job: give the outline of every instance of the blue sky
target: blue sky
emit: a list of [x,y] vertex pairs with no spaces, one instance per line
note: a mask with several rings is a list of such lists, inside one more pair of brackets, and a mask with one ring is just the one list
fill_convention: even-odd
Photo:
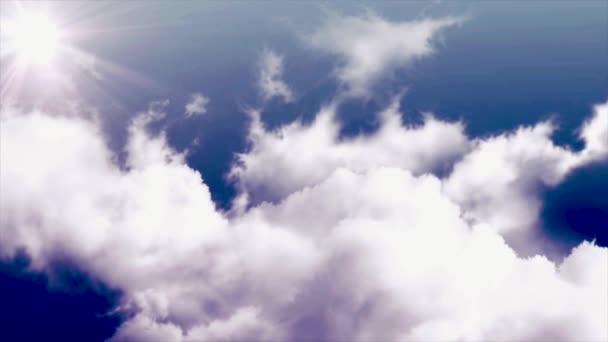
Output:
[[[212,98],[207,117],[195,123],[198,127],[185,127],[181,121],[169,127],[170,139],[181,149],[197,135],[211,148],[201,145],[190,159],[213,186],[222,187],[222,175],[230,164],[231,153],[244,149],[243,132],[246,121],[241,107],[260,103],[255,81],[257,60],[266,47],[285,56],[285,79],[298,92],[295,103],[271,103],[265,118],[269,124],[287,123],[298,117],[311,117],[334,90],[335,80],[328,76],[332,68],[332,57],[314,52],[302,41],[331,13],[362,14],[369,10],[388,19],[403,20],[435,15],[455,15],[468,17],[465,25],[443,32],[437,53],[411,67],[396,71],[397,75],[372,100],[356,101],[342,117],[352,132],[367,127],[374,118],[369,113],[383,106],[390,93],[407,88],[409,93],[402,99],[407,120],[417,121],[421,111],[431,111],[441,117],[464,120],[471,136],[495,133],[553,116],[559,125],[555,138],[559,144],[581,145],[573,132],[581,123],[592,104],[602,102],[608,95],[606,84],[608,77],[604,62],[607,58],[605,3],[601,1],[569,2],[459,2],[454,4],[418,2],[394,3],[339,3],[332,6],[319,3],[299,3],[275,4],[271,12],[255,3],[192,3],[176,6],[162,2],[152,5],[142,2],[91,6],[98,15],[87,15],[84,7],[67,3],[68,13],[77,26],[100,32],[83,37],[83,43],[93,54],[139,74],[149,82],[132,85],[124,74],[102,90],[123,108],[109,108],[111,130],[119,130],[134,113],[145,108],[151,100],[168,98],[173,101],[168,115],[182,116],[182,104],[191,92],[202,92]],[[96,87],[87,92],[88,100],[100,107],[108,106],[107,99],[101,100]],[[230,198],[230,190],[218,190],[217,200],[224,203]],[[204,165],[210,153],[222,166]],[[212,142],[224,139],[221,150]]]
[[[10,338],[52,336],[62,340],[287,340],[297,338],[320,340],[574,340],[607,338],[604,320],[608,315],[605,299],[608,207],[605,193],[608,149],[608,5],[605,1],[311,2],[7,2],[1,2],[2,38],[2,173],[2,227],[0,292],[6,305],[0,317],[10,328],[1,334]],[[35,21],[23,25],[18,19],[34,13],[49,17],[62,34],[54,58],[39,62],[45,43]],[[537,286],[545,291],[527,293],[520,286]],[[419,303],[414,298],[437,298],[443,301]],[[574,304],[559,301],[570,295]],[[522,319],[531,325],[516,326]]]

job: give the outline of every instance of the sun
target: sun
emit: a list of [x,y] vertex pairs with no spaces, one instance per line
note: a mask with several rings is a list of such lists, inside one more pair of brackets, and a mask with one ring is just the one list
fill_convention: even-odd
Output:
[[21,13],[18,17],[6,23],[3,34],[10,54],[13,55],[17,62],[29,65],[42,66],[50,65],[58,55],[62,47],[64,32],[53,21],[48,15],[40,13]]
[[[80,96],[94,96],[98,97],[105,93],[106,75],[121,79],[148,87],[157,87],[156,83],[135,72],[103,58],[103,51],[98,50],[102,55],[94,54],[79,44],[85,44],[89,47],[95,47],[95,37],[111,32],[120,31],[120,26],[109,30],[95,26],[95,22],[70,6],[64,6],[58,1],[43,0],[35,1],[18,1],[0,0],[0,102],[13,103],[22,102],[39,106],[50,103],[56,104],[68,98],[71,100]],[[82,88],[83,81],[88,85]]]

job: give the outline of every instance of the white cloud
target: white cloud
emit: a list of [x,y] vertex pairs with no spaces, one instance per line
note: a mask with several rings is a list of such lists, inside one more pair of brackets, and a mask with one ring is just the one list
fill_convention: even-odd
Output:
[[423,126],[405,127],[401,124],[397,97],[379,116],[380,128],[371,135],[345,139],[338,138],[340,127],[335,120],[336,103],[326,106],[308,127],[296,122],[273,131],[267,131],[260,122],[258,113],[253,112],[250,133],[251,150],[238,156],[231,174],[242,195],[234,201],[237,209],[265,201],[278,201],[298,191],[318,183],[338,168],[344,167],[356,171],[364,171],[383,166],[399,167],[417,174],[453,169],[443,181],[444,192],[463,209],[463,218],[473,224],[486,223],[506,237],[510,244],[521,254],[547,253],[552,257],[560,253],[558,248],[543,240],[539,226],[539,212],[542,206],[540,187],[557,185],[572,169],[605,157],[608,151],[607,104],[595,106],[593,116],[586,121],[580,134],[586,146],[584,150],[577,152],[555,145],[550,137],[555,127],[549,122],[542,122],[532,127],[520,127],[516,131],[480,139],[469,140],[465,135],[463,124],[442,122],[427,114]]
[[207,106],[210,101],[210,99],[201,93],[195,93],[191,95],[189,100],[185,106],[185,111],[188,116],[198,115],[203,114],[207,112]]
[[[573,152],[554,145],[550,138],[553,128],[549,123],[541,123],[536,126],[521,128],[511,133],[474,141],[472,150],[463,158],[455,164],[453,172],[445,181],[445,190],[449,196],[463,207],[465,217],[473,222],[485,222],[501,232],[506,233],[518,230],[528,231],[537,223],[539,210],[542,204],[537,194],[540,185],[555,185],[576,163],[576,156]],[[530,235],[523,240],[530,243]]]
[[[607,340],[608,249],[583,242],[559,265],[541,255],[522,259],[502,237],[499,220],[481,218],[473,222],[468,204],[448,189],[465,167],[485,180],[486,166],[496,162],[500,186],[492,185],[496,192],[506,191],[502,179],[525,182],[535,172],[543,182],[555,182],[571,158],[583,160],[586,152],[572,153],[549,144],[546,123],[505,135],[472,142],[463,137],[461,125],[428,118],[422,126],[406,128],[399,123],[395,104],[382,114],[383,125],[374,135],[343,141],[335,140],[335,127],[328,107],[311,126],[292,124],[277,132],[268,132],[254,121],[251,159],[268,157],[265,170],[256,160],[249,160],[237,176],[246,175],[248,165],[256,165],[257,186],[276,190],[270,183],[278,182],[281,202],[259,204],[229,218],[216,209],[199,173],[185,165],[183,158],[167,146],[163,134],[153,138],[143,131],[150,111],[135,119],[129,131],[128,170],[117,167],[96,125],[82,120],[3,108],[1,116],[0,225],[2,229],[0,252],[6,258],[22,247],[32,258],[34,268],[45,269],[57,254],[68,258],[97,278],[124,293],[122,308],[135,311],[118,330],[115,340],[293,340],[315,330],[319,335],[315,340],[524,340]],[[320,172],[309,161],[301,162],[302,173],[294,178],[283,159],[309,152],[297,150],[307,142],[315,150],[303,158],[319,158]],[[442,160],[426,157],[430,154],[442,154],[445,159],[460,158],[452,175],[443,180],[426,172]],[[605,149],[595,133],[584,133],[588,152]],[[500,156],[483,165],[475,161],[486,157],[486,149]],[[584,127],[599,127],[604,116],[597,115]]]
[[400,97],[395,97],[390,106],[379,114],[380,127],[375,134],[368,136],[360,136],[350,139],[343,139],[339,137],[340,126],[335,117],[338,105],[334,103],[323,108],[310,126],[295,122],[274,131],[266,131],[259,121],[258,114],[252,111],[252,126],[249,137],[252,146],[249,152],[238,155],[238,162],[231,172],[242,192],[248,194],[254,203],[264,200],[278,200],[307,186],[313,185],[324,179],[336,169],[340,167],[346,167],[353,170],[364,170],[381,166],[392,166],[404,168],[418,174],[440,169],[467,150],[468,144],[462,124],[458,122],[450,123],[439,121],[429,114],[425,116],[424,122],[421,126],[404,127],[401,122],[401,115],[398,110]]
[[392,22],[375,15],[369,15],[365,17],[333,16],[317,31],[310,38],[310,43],[314,47],[339,57],[341,61],[336,73],[338,80],[346,86],[349,93],[358,96],[367,94],[370,86],[382,76],[398,67],[408,65],[414,61],[430,54],[434,51],[433,40],[439,31],[462,22],[460,18],[425,19],[406,22]]
[[539,252],[538,248],[551,247],[544,242],[538,240],[538,214],[542,204],[539,193],[539,186],[552,186],[558,183],[572,170],[581,165],[606,157],[608,150],[608,102],[595,107],[591,119],[586,122],[582,130],[581,137],[585,143],[585,148],[578,153],[552,143],[551,136],[554,128],[550,122],[540,123],[532,127],[523,127],[512,133],[500,135],[484,139],[477,139],[472,142],[474,148],[454,165],[454,170],[445,182],[446,193],[463,208],[465,217],[473,222],[485,222],[507,236],[519,251]]
[[583,153],[587,159],[596,159],[605,158],[608,154],[608,102],[603,104],[597,105],[594,108],[594,112],[592,118],[585,122],[582,128],[580,137],[584,140],[586,144]]
[[286,83],[282,80],[283,68],[283,56],[279,55],[271,50],[264,50],[259,65],[258,85],[261,93],[264,100],[268,100],[274,97],[279,97],[285,102],[291,102],[293,99],[293,92]]

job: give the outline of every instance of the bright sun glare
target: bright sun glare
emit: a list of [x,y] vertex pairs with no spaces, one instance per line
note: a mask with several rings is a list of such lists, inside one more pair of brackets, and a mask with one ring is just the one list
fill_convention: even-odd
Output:
[[63,35],[62,31],[47,15],[34,13],[28,14],[23,13],[18,17],[7,25],[5,33],[11,49],[18,62],[22,63],[38,65],[48,65],[57,55],[61,47]]
[[84,90],[76,84],[84,79],[94,80],[88,84],[101,87],[100,81],[103,74],[108,73],[121,77],[134,77],[128,81],[139,82],[146,82],[145,78],[131,71],[103,59],[84,50],[76,44],[93,38],[87,35],[88,30],[81,25],[86,21],[81,17],[76,25],[74,13],[62,11],[67,9],[55,1],[13,1],[0,0],[0,62],[0,99],[22,100],[26,97],[33,102],[59,101],[59,94],[65,96],[77,94]]

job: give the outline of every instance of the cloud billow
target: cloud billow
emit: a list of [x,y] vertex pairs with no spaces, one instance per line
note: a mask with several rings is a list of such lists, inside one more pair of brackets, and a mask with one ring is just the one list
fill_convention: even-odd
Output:
[[[150,115],[134,121],[129,130],[127,170],[116,166],[97,126],[85,120],[4,108],[2,114],[2,253],[5,258],[22,249],[31,257],[33,269],[45,270],[59,251],[97,278],[124,293],[120,309],[132,312],[113,338],[119,340],[197,341],[202,340],[291,340],[297,338],[305,322],[316,322],[323,340],[539,340],[592,340],[606,338],[607,297],[606,249],[584,241],[558,264],[541,254],[522,258],[503,236],[519,223],[522,235],[535,227],[527,217],[539,214],[533,208],[520,218],[498,214],[536,201],[535,194],[518,190],[532,178],[552,184],[562,178],[569,170],[605,156],[606,146],[593,140],[607,114],[608,103],[598,107],[582,134],[590,149],[574,152],[552,146],[545,123],[504,135],[471,141],[461,134],[462,126],[429,118],[421,127],[405,128],[394,122],[396,107],[386,109],[384,127],[370,137],[348,141],[319,140],[329,131],[315,126],[292,126],[290,133],[268,132],[254,125],[259,140],[237,176],[246,177],[255,158],[265,158],[267,171],[257,169],[256,186],[280,182],[286,186],[276,189],[280,202],[263,202],[228,216],[217,210],[199,173],[186,165],[182,155],[168,147],[163,134],[153,137],[144,131]],[[329,162],[321,174],[317,168],[294,165],[303,175],[294,179],[289,168],[272,174],[273,166],[291,155],[291,138],[329,145],[310,152],[323,159],[337,152],[346,157]],[[460,146],[444,156],[455,163],[454,171],[443,179],[426,172],[435,161],[413,158],[428,148],[446,149],[436,141],[446,138],[435,130],[448,130]],[[382,140],[387,129],[397,133],[389,135],[408,142],[411,134],[431,144],[411,145],[408,154]],[[264,149],[278,147],[277,143],[263,144],[266,139],[283,139],[286,146],[267,155]],[[493,190],[496,197],[478,192],[485,187]],[[365,162],[355,156],[375,156],[379,157]],[[245,194],[254,183],[245,183],[241,191]],[[491,179],[483,174],[504,170]],[[474,200],[485,195],[482,207]],[[505,195],[513,204],[504,207]],[[539,162],[544,168],[529,168]]]

